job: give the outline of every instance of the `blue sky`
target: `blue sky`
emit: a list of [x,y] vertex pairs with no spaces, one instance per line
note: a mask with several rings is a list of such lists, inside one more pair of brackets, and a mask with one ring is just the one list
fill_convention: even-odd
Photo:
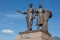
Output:
[[[14,40],[16,36],[18,33],[26,30],[26,23],[25,16],[27,15],[20,14],[17,12],[15,11],[19,9],[20,10],[24,12],[25,11],[29,8],[29,4],[32,3],[34,8],[38,9],[38,5],[41,4],[42,4],[44,9],[52,11],[53,17],[49,20],[48,25],[48,29],[49,33],[53,36],[59,36],[60,38],[60,0],[0,0],[0,40]],[[34,19],[33,24],[33,29],[36,29],[36,24],[35,26],[36,22],[36,19]]]

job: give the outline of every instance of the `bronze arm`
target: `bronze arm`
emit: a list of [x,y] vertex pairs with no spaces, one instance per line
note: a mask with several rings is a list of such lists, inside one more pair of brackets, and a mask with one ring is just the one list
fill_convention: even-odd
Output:
[[23,14],[27,14],[29,12],[22,12],[19,10],[17,10],[17,12]]

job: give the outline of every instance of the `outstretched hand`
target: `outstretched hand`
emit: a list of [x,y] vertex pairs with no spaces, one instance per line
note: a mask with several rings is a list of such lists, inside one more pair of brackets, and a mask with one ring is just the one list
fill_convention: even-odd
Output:
[[17,10],[18,13],[23,13],[19,10]]

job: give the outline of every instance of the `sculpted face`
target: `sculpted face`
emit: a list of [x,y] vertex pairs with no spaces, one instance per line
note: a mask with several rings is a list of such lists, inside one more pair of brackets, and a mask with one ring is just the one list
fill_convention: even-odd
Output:
[[42,8],[42,5],[40,3],[39,8]]
[[29,7],[32,8],[33,6],[31,3]]

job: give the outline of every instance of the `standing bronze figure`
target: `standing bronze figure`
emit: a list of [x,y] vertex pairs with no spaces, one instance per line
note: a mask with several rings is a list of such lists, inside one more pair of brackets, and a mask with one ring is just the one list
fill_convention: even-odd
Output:
[[36,27],[37,25],[37,30],[40,30],[39,28],[39,27],[43,27],[42,28],[41,30],[44,31],[48,32],[48,26],[47,28],[49,18],[53,17],[52,16],[52,12],[48,10],[44,10],[42,7],[42,5],[39,5],[39,10],[38,8],[36,15],[37,13],[37,22]]
[[37,25],[37,30],[39,30],[39,27],[43,25],[44,19],[44,8],[43,10],[42,5],[39,5],[39,9],[37,11],[37,22],[36,27]]
[[34,15],[35,9],[33,9],[33,5],[31,4],[30,3],[29,9],[25,12],[20,12],[18,9],[18,12],[23,14],[27,14],[26,18],[27,26],[27,31],[31,31],[32,29],[32,24],[34,17],[35,13]]
[[52,16],[52,12],[48,10],[45,10],[44,16],[44,20],[42,30],[48,32],[48,22],[49,18],[53,17]]

